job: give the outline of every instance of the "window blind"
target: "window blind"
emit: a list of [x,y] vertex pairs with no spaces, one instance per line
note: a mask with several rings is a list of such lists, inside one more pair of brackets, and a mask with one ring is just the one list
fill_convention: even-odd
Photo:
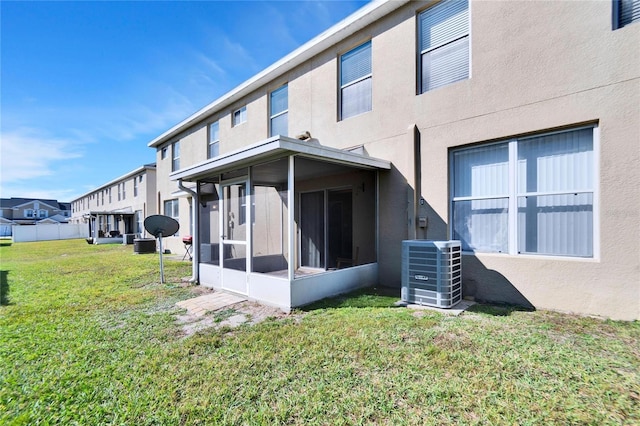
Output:
[[286,85],[272,92],[271,93],[271,97],[270,114],[272,117],[284,111],[288,110],[288,87]]
[[368,42],[342,55],[341,60],[341,86],[343,86],[371,74],[372,70],[371,59],[371,42]]
[[423,53],[428,50],[441,46],[464,36],[468,35],[469,29],[468,0],[448,0],[442,2],[420,14],[419,21],[421,30],[420,35],[420,51]]
[[628,24],[633,22],[640,21],[640,0],[620,0],[619,9],[619,16],[620,28]]

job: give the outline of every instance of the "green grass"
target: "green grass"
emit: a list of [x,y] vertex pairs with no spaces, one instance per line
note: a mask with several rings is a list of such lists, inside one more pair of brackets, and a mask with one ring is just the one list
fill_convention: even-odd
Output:
[[[416,424],[640,424],[640,324],[597,320],[542,311],[529,312],[503,307],[480,306],[458,317],[391,307],[397,299],[368,291],[320,302],[288,317],[232,330],[209,328],[185,339],[176,320],[175,302],[192,296],[192,290],[176,284],[191,272],[189,263],[165,261],[167,284],[159,285],[157,255],[132,255],[130,246],[89,246],[82,240],[58,242],[26,243],[0,246],[4,290],[0,315],[0,424],[101,424]],[[224,319],[228,312],[220,311],[215,318]]]

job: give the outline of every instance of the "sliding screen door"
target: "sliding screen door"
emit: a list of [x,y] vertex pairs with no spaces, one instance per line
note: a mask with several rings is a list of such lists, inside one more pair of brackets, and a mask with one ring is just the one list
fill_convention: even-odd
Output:
[[324,256],[325,248],[325,212],[324,191],[315,191],[317,192],[302,193],[300,196],[300,217],[301,239],[301,257],[300,262],[302,266],[318,268],[325,268],[325,262]]

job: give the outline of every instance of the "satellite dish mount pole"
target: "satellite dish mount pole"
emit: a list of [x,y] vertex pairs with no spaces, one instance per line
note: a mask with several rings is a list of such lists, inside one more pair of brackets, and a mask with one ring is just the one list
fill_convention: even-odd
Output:
[[165,283],[164,277],[163,258],[163,252],[162,237],[162,233],[161,231],[158,235],[159,241],[159,250],[160,270],[160,274],[161,284]]

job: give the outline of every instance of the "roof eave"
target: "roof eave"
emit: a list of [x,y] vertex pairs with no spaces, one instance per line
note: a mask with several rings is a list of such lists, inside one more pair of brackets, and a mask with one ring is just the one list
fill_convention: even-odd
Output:
[[298,155],[329,162],[367,169],[381,169],[388,170],[392,167],[389,161],[362,155],[348,151],[308,143],[292,138],[280,136],[276,136],[249,146],[187,167],[171,173],[169,177],[174,181],[178,180],[193,181],[203,177],[230,169],[245,167],[265,162],[271,159],[280,158],[290,155]]
[[402,6],[410,0],[375,0],[370,3],[322,33],[254,76],[171,128],[148,143],[148,147],[157,147],[173,138],[193,125],[203,120],[208,116],[228,106],[262,86],[300,65],[351,35]]

